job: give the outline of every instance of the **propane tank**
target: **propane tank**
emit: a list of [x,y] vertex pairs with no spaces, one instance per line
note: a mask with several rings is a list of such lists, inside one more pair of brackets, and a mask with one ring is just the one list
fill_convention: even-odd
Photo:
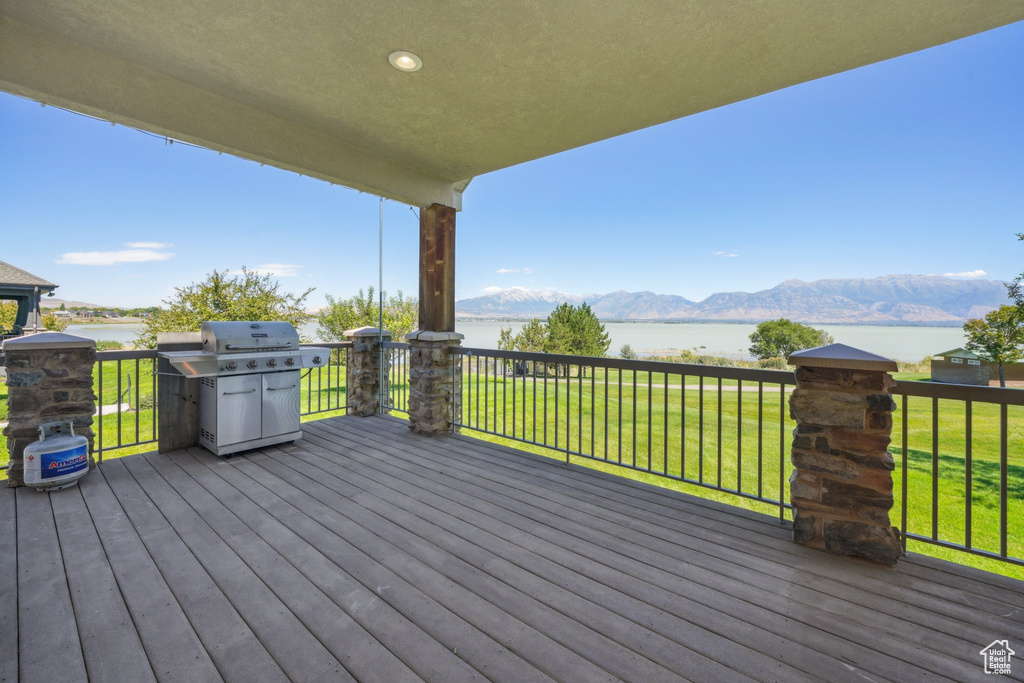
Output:
[[58,490],[77,484],[78,480],[89,471],[88,448],[88,441],[86,437],[74,434],[74,425],[72,420],[61,421],[44,423],[39,426],[40,439],[26,447],[24,451],[24,480],[26,485],[34,487],[38,490]]

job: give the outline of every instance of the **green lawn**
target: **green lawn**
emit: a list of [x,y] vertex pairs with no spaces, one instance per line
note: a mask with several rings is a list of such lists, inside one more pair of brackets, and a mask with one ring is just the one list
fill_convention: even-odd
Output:
[[[499,432],[497,436],[464,429],[462,433],[564,460],[566,446],[589,457],[570,456],[574,463],[777,516],[779,507],[660,476],[664,473],[777,500],[788,500],[789,452],[794,425],[777,387],[765,384],[759,410],[758,391],[737,391],[737,382],[723,379],[720,393],[717,380],[705,379],[702,401],[699,377],[653,376],[636,372],[623,371],[620,396],[618,370],[609,370],[607,391],[603,369],[593,377],[548,380],[546,400],[543,381],[465,375],[463,384],[462,423]],[[910,531],[930,536],[934,483],[939,510],[938,539],[958,543],[966,539],[966,439],[963,402],[939,400],[937,478],[933,479],[931,399],[908,399],[908,518]],[[998,553],[1000,518],[999,473],[999,414],[996,406],[974,404],[972,422],[972,545]],[[127,389],[129,372],[132,377],[131,411],[105,415],[95,428],[105,447],[154,439],[152,361],[122,362],[121,391]],[[1010,407],[1008,411],[1008,553],[1024,557],[1024,408]],[[310,373],[302,382],[302,412],[325,411],[304,416],[303,421],[343,414],[335,408],[345,405],[345,368]],[[1024,568],[928,544],[910,542],[911,550],[1023,579]],[[903,414],[895,412],[892,451],[898,467],[894,473],[896,503],[891,513],[893,524],[900,525],[903,445],[901,439]],[[102,370],[103,405],[116,405],[118,371],[114,362],[104,362]],[[151,443],[104,452],[104,459],[155,449]],[[396,375],[392,383],[395,397],[407,398],[408,384]],[[500,435],[544,442],[560,450],[510,441]],[[6,387],[0,382],[0,420],[6,414]],[[0,465],[6,462],[6,441],[1,437]],[[899,379],[920,378],[921,372],[895,375]],[[93,372],[99,387],[100,366]],[[643,471],[620,467],[620,461]],[[756,388],[756,383],[744,382],[744,388]],[[634,444],[633,424],[638,426]]]

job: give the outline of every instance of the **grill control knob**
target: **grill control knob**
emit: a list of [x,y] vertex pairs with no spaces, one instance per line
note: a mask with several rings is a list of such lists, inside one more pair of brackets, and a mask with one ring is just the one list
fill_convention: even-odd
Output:
[[276,359],[269,359],[266,364],[270,367],[274,367],[278,364],[277,363]]
[[289,366],[295,365],[294,364],[294,358],[289,357],[285,359],[285,364]]
[[318,356],[316,356],[312,359],[314,364],[320,364],[321,362],[321,358]]
[[248,368],[255,369],[257,366],[257,361],[255,360],[250,360],[247,364]]
[[229,361],[226,366],[228,370],[235,370],[237,367],[237,363],[234,361]]

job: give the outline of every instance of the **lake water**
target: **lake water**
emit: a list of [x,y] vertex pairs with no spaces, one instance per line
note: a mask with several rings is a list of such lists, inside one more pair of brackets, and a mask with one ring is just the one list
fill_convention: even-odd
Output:
[[[628,344],[640,355],[667,354],[685,349],[697,349],[704,354],[741,359],[748,359],[749,336],[757,326],[750,324],[713,323],[604,323],[611,340],[610,355],[617,355],[622,345]],[[914,361],[963,345],[965,339],[960,327],[915,327],[836,325],[818,325],[833,336],[836,341],[897,360]],[[463,344],[468,347],[495,348],[502,327],[511,326],[516,333],[523,323],[494,321],[457,321],[456,328],[467,337]],[[99,340],[111,340],[128,344],[136,338],[140,326],[133,324],[109,324],[105,325],[70,325],[67,333]],[[303,326],[300,332],[304,338],[316,339],[316,327],[314,323]]]

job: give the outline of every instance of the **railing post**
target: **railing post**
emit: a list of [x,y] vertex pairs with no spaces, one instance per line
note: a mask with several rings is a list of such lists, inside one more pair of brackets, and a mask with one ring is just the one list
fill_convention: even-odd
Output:
[[9,416],[9,424],[3,429],[9,453],[7,469],[9,487],[24,486],[24,448],[38,439],[40,423],[72,419],[77,435],[86,436],[89,441],[90,467],[94,467],[92,426],[97,397],[93,392],[93,368],[96,358],[95,340],[60,333],[47,332],[10,339],[2,343],[6,359]]
[[[387,385],[390,376],[387,355],[381,345],[381,340],[391,341],[392,333],[373,327],[363,327],[343,332],[346,338],[353,343],[348,358],[346,395],[348,415],[367,416],[377,415],[381,410],[380,399],[381,395],[389,395]],[[383,377],[384,386],[380,385]]]
[[896,385],[889,373],[897,369],[896,362],[841,344],[834,344],[791,354],[788,362],[796,367],[796,388],[790,399],[791,416],[796,420],[791,458],[795,469],[790,478],[790,496],[794,511],[794,541],[836,554],[858,556],[883,564],[894,565],[902,550],[899,533],[890,523],[889,511],[893,504],[892,455],[888,451],[892,426],[892,412],[896,407],[889,391]]
[[460,356],[451,352],[451,348],[459,346],[465,335],[455,332],[420,331],[411,332],[406,338],[410,345],[408,362],[410,390],[408,404],[410,427],[414,432],[431,436],[450,433],[454,416],[461,398],[461,367]]

